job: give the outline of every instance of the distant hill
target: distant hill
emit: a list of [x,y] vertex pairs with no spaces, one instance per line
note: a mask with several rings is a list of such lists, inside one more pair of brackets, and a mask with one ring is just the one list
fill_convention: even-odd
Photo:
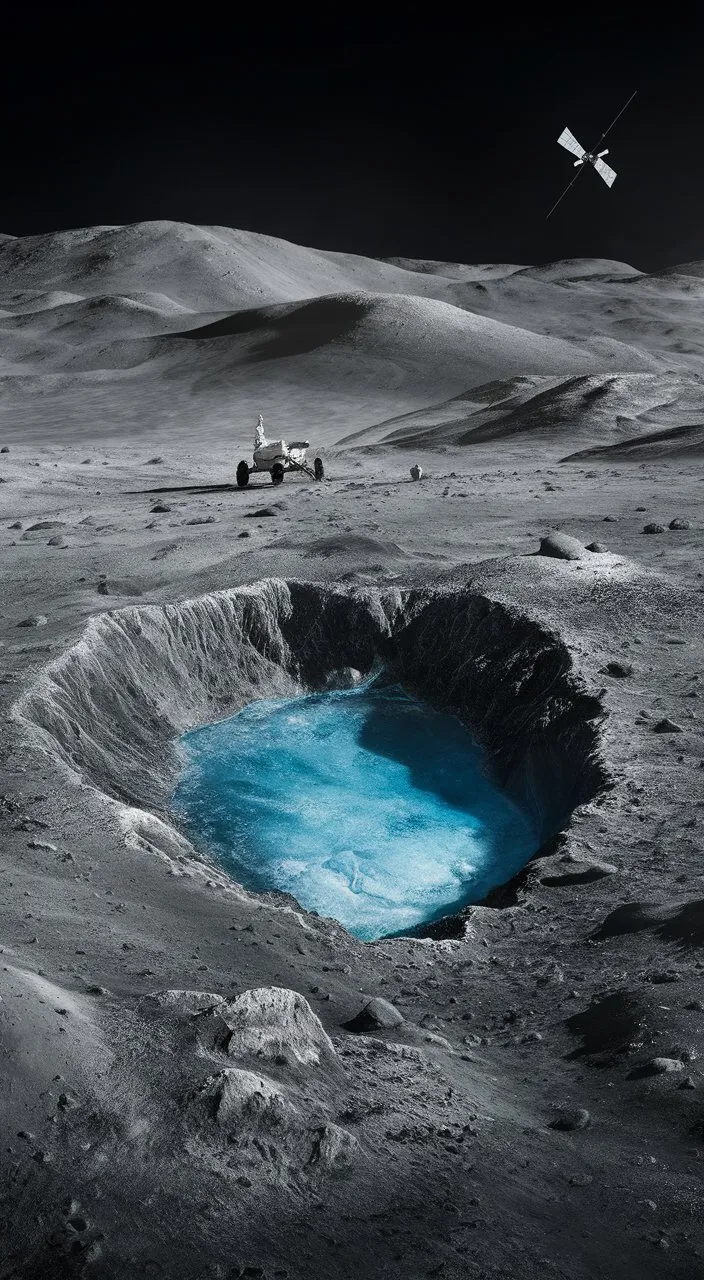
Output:
[[[5,438],[50,439],[165,431],[205,439],[249,433],[259,411],[272,431],[314,431],[320,443],[438,447],[539,434],[569,433],[587,444],[614,438],[613,422],[638,418],[669,398],[673,405],[699,395],[698,375],[704,356],[704,281],[689,273],[697,264],[649,275],[612,260],[577,259],[539,265],[442,263],[402,258],[380,260],[300,246],[253,232],[161,221],[80,229],[27,237],[0,236],[0,407]],[[497,384],[496,401],[476,403],[476,388]]]

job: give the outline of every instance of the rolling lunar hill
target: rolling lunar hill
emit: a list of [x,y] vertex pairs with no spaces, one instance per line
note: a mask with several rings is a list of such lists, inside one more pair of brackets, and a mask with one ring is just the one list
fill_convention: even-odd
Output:
[[565,435],[565,449],[615,443],[646,430],[693,425],[699,413],[704,332],[701,263],[649,276],[619,262],[578,259],[535,267],[448,264],[401,259],[384,261],[310,249],[254,233],[164,221],[0,239],[0,406],[4,439],[27,442],[157,436],[214,442],[249,432],[258,412],[282,434],[314,433],[320,444],[417,442],[426,449],[542,430]]

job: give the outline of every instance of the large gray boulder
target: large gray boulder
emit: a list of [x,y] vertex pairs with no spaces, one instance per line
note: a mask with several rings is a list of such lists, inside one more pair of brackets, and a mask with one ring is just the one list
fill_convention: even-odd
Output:
[[274,987],[262,987],[248,990],[219,1010],[231,1032],[227,1046],[229,1057],[243,1057],[254,1056],[272,1061],[296,1062],[302,1065],[318,1065],[323,1057],[331,1058],[335,1056],[335,1050],[319,1019],[303,996],[292,990]]
[[395,1028],[404,1021],[403,1016],[393,1004],[382,998],[378,997],[370,1000],[354,1018],[343,1024],[348,1031],[364,1033],[375,1030]]
[[585,558],[586,547],[575,538],[560,531],[553,531],[541,540],[538,554],[544,556],[566,560],[580,560]]

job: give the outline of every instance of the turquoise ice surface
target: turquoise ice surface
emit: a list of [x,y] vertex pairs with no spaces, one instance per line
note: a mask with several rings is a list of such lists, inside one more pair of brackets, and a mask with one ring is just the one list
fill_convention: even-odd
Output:
[[181,740],[184,768],[171,805],[194,844],[212,855],[235,880],[251,891],[276,890],[292,894],[305,908],[335,919],[362,940],[406,932],[484,897],[490,889],[512,877],[536,850],[538,838],[527,816],[492,783],[484,768],[481,749],[460,721],[409,696],[401,687],[370,683],[351,689],[289,699],[252,702],[232,718],[188,732]]

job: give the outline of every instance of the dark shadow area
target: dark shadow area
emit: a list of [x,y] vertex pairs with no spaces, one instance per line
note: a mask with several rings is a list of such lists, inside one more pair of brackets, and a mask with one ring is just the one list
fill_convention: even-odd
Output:
[[462,446],[486,442],[531,431],[544,430],[556,431],[568,425],[573,428],[577,411],[572,394],[580,391],[580,384],[585,384],[584,400],[592,389],[589,385],[589,375],[583,375],[562,381],[558,385],[536,393],[522,404],[504,415],[497,421],[472,428],[457,437],[456,444]]
[[616,1056],[642,1046],[647,1034],[648,1011],[645,1005],[634,993],[621,989],[593,1003],[585,1010],[566,1019],[566,1025],[571,1034],[582,1039],[582,1045],[566,1056],[569,1060],[585,1057],[596,1057],[591,1065],[607,1066],[612,1064]]
[[400,686],[388,686],[386,700],[371,704],[359,737],[360,746],[374,755],[394,761],[408,769],[413,788],[439,796],[444,803],[490,824],[492,819],[492,807],[487,795],[488,770],[484,769],[483,752],[466,727],[456,716],[420,704],[406,694]]
[[359,299],[324,297],[289,308],[255,309],[236,313],[199,328],[180,332],[170,336],[193,341],[217,340],[222,338],[248,336],[260,333],[268,335],[260,345],[254,347],[250,357],[255,362],[294,356],[306,353],[346,337],[352,332],[372,304]]
[[677,942],[684,946],[698,947],[704,945],[704,899],[697,899],[682,903],[637,903],[625,904],[609,914],[592,937],[601,940],[651,929],[665,940]]
[[129,491],[125,491],[125,496],[150,495],[164,493],[200,493],[223,492],[239,492],[239,485],[228,483],[221,484],[184,486],[167,486]]
[[587,694],[573,675],[570,654],[559,638],[524,616],[468,591],[426,597],[410,595],[405,618],[388,645],[388,658],[401,684],[422,698],[459,716],[486,752],[493,779],[535,824],[541,845],[565,826],[575,808],[590,799],[610,782],[599,756],[599,722],[605,714],[599,699]]
[[589,448],[566,456],[559,461],[566,462],[588,459],[610,461],[614,459],[640,461],[644,459],[704,455],[704,423],[694,425],[683,425],[631,438],[612,445]]

